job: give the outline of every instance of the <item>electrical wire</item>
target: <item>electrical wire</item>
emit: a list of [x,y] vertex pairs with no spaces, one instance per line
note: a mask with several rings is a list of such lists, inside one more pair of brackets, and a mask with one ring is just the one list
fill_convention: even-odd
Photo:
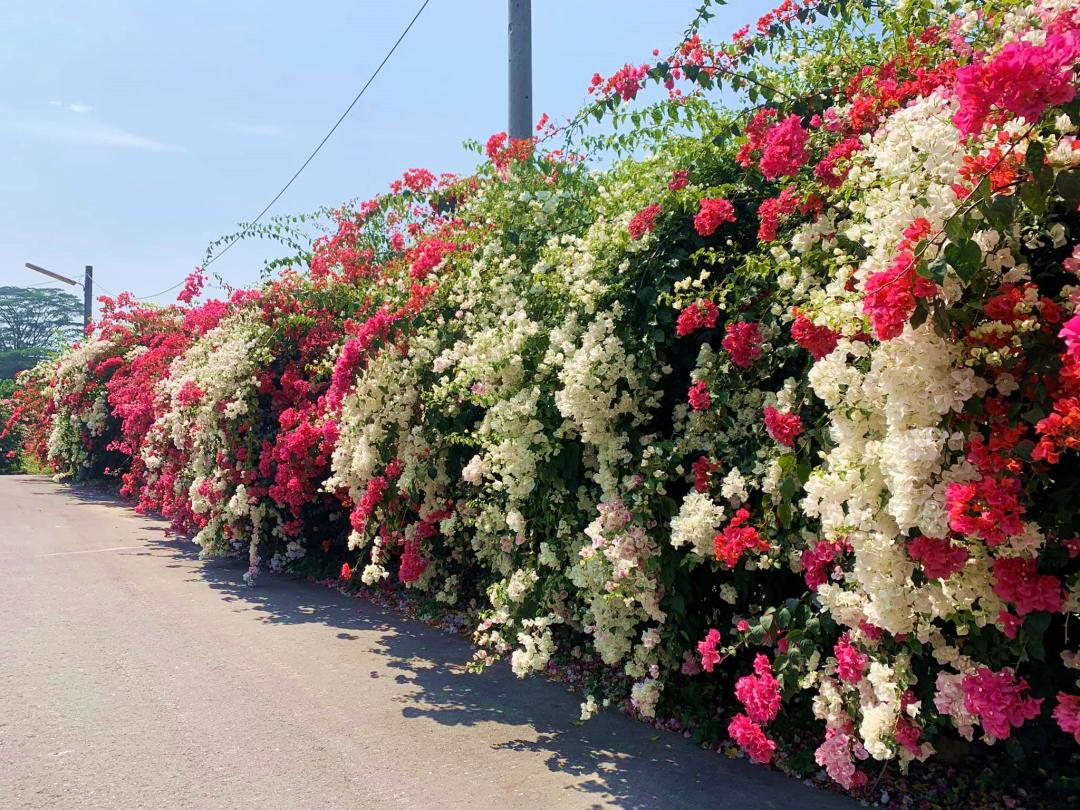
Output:
[[[253,220],[245,224],[249,226],[256,224],[285,193],[321,150],[379,74],[431,1],[424,0],[415,14],[355,97],[304,162],[281,189],[259,213]],[[212,264],[240,240],[235,236],[231,241],[227,242],[224,248],[203,265],[203,270]],[[136,300],[145,300],[158,297],[179,287],[184,283],[185,279],[162,291],[152,295],[140,297]]]

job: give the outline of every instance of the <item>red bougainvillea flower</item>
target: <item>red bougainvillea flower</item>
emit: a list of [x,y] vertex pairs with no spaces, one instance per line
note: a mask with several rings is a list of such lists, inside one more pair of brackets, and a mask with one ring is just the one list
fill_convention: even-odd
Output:
[[1018,632],[1023,623],[1022,619],[1012,614],[1007,610],[1001,610],[998,614],[998,621],[999,627],[1005,636],[1011,640],[1017,639]]
[[711,405],[711,398],[707,384],[704,380],[699,380],[691,386],[688,392],[688,400],[693,410],[698,411],[707,410]]
[[909,541],[907,545],[908,553],[911,558],[921,563],[924,575],[930,579],[947,579],[964,567],[968,558],[968,551],[962,546],[955,546],[947,539],[919,536]]
[[744,167],[749,167],[753,161],[753,154],[763,149],[766,135],[772,122],[779,114],[775,108],[765,107],[759,110],[752,116],[745,129],[746,143],[741,147],[736,159],[738,163]]
[[808,317],[796,311],[796,316],[791,327],[792,338],[803,348],[810,352],[814,360],[820,360],[832,352],[838,343],[839,335],[827,327],[815,325]]
[[848,163],[854,154],[864,148],[860,139],[855,137],[849,137],[831,148],[827,155],[815,167],[814,172],[816,178],[829,188],[837,188],[842,184],[848,173]]
[[797,413],[783,412],[770,405],[764,408],[764,420],[767,431],[774,440],[787,447],[793,446],[796,438],[803,432],[804,428],[801,418]]
[[921,729],[902,714],[897,721],[895,732],[896,739],[912,756],[919,757],[922,753],[919,741],[921,733]]
[[674,192],[686,187],[689,183],[689,172],[686,170],[677,170],[673,172],[672,177],[668,184],[668,188]]
[[724,198],[702,198],[699,202],[699,210],[693,221],[694,227],[698,234],[704,237],[711,236],[721,224],[735,222],[735,215],[734,208],[731,202]]
[[779,684],[772,673],[769,658],[759,653],[755,658],[753,666],[755,674],[739,678],[735,686],[736,697],[743,705],[749,718],[757,723],[766,724],[775,719],[779,712],[781,698]]
[[863,310],[869,317],[875,336],[880,340],[887,340],[899,336],[915,310],[917,299],[933,297],[937,292],[937,284],[915,272],[915,257],[913,251],[905,249],[901,251],[886,270],[872,275],[865,281]]
[[497,170],[504,173],[511,163],[524,161],[531,157],[533,153],[535,142],[533,138],[511,139],[505,131],[491,135],[485,146],[485,153]]
[[761,356],[761,345],[762,341],[759,324],[755,322],[733,322],[726,325],[724,338],[721,345],[729,354],[733,363],[740,368],[748,368],[752,362]]
[[702,299],[688,305],[680,312],[676,324],[676,335],[683,337],[703,328],[715,328],[719,314],[717,306],[712,300]]
[[776,197],[763,200],[757,210],[759,219],[758,240],[765,242],[770,242],[776,239],[779,226],[781,219],[795,212],[799,207],[800,197],[795,186],[791,185],[786,188]]
[[594,74],[588,92],[603,98],[616,95],[624,101],[630,101],[634,99],[640,90],[649,70],[649,65],[645,64],[639,65],[626,64],[605,81],[599,73]]
[[203,269],[200,267],[186,277],[184,285],[181,291],[177,296],[177,300],[182,303],[189,304],[201,294],[205,281]]
[[204,393],[194,380],[187,380],[180,388],[176,395],[176,401],[180,406],[185,407],[196,405],[203,400]]
[[1080,450],[1080,397],[1064,397],[1053,403],[1053,412],[1036,424],[1036,430],[1039,435],[1039,440],[1031,454],[1033,459],[1055,464],[1059,462],[1063,451],[1071,450],[1075,451]]
[[1039,573],[1035,560],[1027,558],[1002,558],[994,561],[993,566],[994,583],[993,592],[1005,601],[1013,604],[1018,615],[1022,617],[1032,612],[1043,611],[1054,613],[1060,611],[1064,601],[1060,579],[1052,575]]
[[340,573],[340,579],[344,581],[348,581],[352,576],[353,571],[350,565],[346,561],[342,566]]
[[714,552],[717,558],[729,568],[734,568],[746,553],[754,551],[765,552],[771,548],[767,539],[761,537],[757,529],[752,526],[744,525],[749,521],[750,513],[746,508],[740,508],[722,531],[714,536]]
[[400,562],[399,577],[404,584],[418,581],[428,568],[428,561],[420,554],[418,541],[414,540],[405,542]]
[[701,658],[701,667],[707,672],[712,672],[715,666],[722,660],[717,648],[721,640],[721,633],[716,629],[710,629],[703,640],[698,643],[697,648]]
[[662,209],[658,204],[651,204],[635,214],[628,224],[628,230],[632,239],[637,240],[641,239],[644,234],[654,230],[657,217]]
[[709,488],[709,476],[714,470],[718,469],[720,465],[711,461],[707,456],[701,455],[693,462],[691,466],[695,490],[700,493],[707,493]]
[[946,503],[950,517],[950,528],[962,534],[979,537],[992,547],[1004,542],[1008,536],[1018,534],[1023,528],[1022,516],[1027,509],[1019,502],[1020,482],[1014,478],[1007,476],[983,476],[979,481],[962,483],[951,482],[946,485]]
[[1057,703],[1052,716],[1059,726],[1065,733],[1073,735],[1078,745],[1080,745],[1080,696],[1067,694],[1059,691],[1056,696]]

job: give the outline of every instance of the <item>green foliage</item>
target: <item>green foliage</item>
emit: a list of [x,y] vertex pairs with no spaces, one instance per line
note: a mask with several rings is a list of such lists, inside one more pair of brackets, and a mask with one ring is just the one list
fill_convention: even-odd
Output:
[[20,434],[17,429],[5,431],[5,426],[11,414],[12,406],[9,400],[15,390],[15,383],[9,379],[0,379],[0,474],[16,472],[20,470],[21,462],[19,455]]
[[[26,288],[6,286],[0,288],[0,353],[38,350],[40,354],[45,350],[57,348],[80,335],[82,324],[82,301],[74,295],[60,290],[48,288]],[[10,363],[18,362],[13,358],[5,358]],[[0,371],[0,378],[7,376]]]
[[48,356],[50,351],[40,348],[26,348],[0,351],[0,381],[12,381],[20,371],[31,369]]

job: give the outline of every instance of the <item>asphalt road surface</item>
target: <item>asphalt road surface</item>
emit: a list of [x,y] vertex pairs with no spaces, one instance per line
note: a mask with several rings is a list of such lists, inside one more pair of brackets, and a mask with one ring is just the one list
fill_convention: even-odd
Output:
[[189,542],[167,536],[163,522],[139,516],[109,496],[56,485],[45,477],[0,476],[0,808],[281,808],[455,807],[808,808],[851,807],[855,804],[739,760],[701,750],[677,735],[662,733],[613,712],[577,725],[578,698],[557,684],[535,678],[519,681],[503,665],[477,677],[461,671],[471,652],[465,640],[314,584],[266,574],[254,589],[244,587],[238,561],[198,561]]

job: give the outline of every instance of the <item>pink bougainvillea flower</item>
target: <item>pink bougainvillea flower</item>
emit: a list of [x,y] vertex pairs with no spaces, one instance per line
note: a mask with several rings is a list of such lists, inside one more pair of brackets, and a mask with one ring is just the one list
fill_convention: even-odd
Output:
[[699,210],[694,219],[694,227],[698,234],[704,237],[711,236],[722,224],[735,222],[735,215],[734,208],[731,202],[723,198],[702,198],[699,202]]
[[986,667],[981,667],[973,674],[965,676],[961,684],[964,697],[964,707],[967,712],[978,718],[986,732],[999,740],[1008,738],[1013,728],[1018,728],[1026,722],[1038,716],[1043,699],[1030,697],[1028,684],[1024,678],[1016,678],[1012,670],[1007,668],[996,672]]
[[728,726],[728,735],[735,741],[751,760],[759,764],[767,764],[771,761],[776,748],[776,743],[767,737],[761,727],[745,714],[740,713],[735,716]]
[[962,133],[969,135],[980,131],[994,108],[1023,118],[1030,123],[1036,122],[1048,105],[1059,105],[1071,101],[1077,93],[1072,78],[1072,67],[1080,57],[1080,31],[1070,30],[1065,32],[1048,34],[1042,44],[1021,40],[1008,43],[986,62],[970,64],[958,70],[956,76],[956,96],[960,106],[954,117],[955,124]]
[[763,152],[759,165],[763,175],[769,180],[793,175],[809,160],[806,148],[809,133],[803,128],[800,116],[792,114],[778,124],[769,129],[764,139]]
[[719,314],[718,306],[709,299],[702,299],[688,305],[681,310],[676,323],[676,334],[682,338],[700,329],[707,328],[715,328]]
[[741,321],[727,324],[725,328],[725,336],[721,343],[722,347],[727,351],[735,365],[741,368],[748,368],[752,362],[761,356],[761,347],[762,341],[759,323]]
[[1057,702],[1052,714],[1053,718],[1064,732],[1073,736],[1079,746],[1080,744],[1080,696],[1067,694],[1059,691],[1056,696]]
[[694,411],[699,411],[706,410],[711,407],[712,402],[707,383],[703,380],[699,380],[692,385],[688,392],[688,401]]
[[749,718],[756,723],[766,724],[775,719],[779,712],[781,699],[779,683],[772,674],[770,662],[765,655],[759,654],[755,658],[753,666],[755,674],[739,678],[735,686],[736,697],[742,703]]
[[1077,314],[1068,321],[1063,324],[1058,336],[1065,342],[1067,354],[1073,362],[1080,363],[1080,314]]
[[722,660],[717,648],[717,646],[721,640],[721,635],[719,631],[715,629],[710,629],[703,640],[698,643],[697,647],[701,661],[701,667],[707,672],[712,672],[715,666]]
[[853,684],[858,682],[862,677],[868,664],[868,657],[856,649],[851,642],[850,633],[844,633],[834,647],[834,654],[837,660],[837,676],[844,682]]
[[771,437],[783,446],[792,447],[797,437],[803,432],[804,428],[801,418],[797,413],[779,411],[772,405],[764,407],[764,420],[767,431]]

